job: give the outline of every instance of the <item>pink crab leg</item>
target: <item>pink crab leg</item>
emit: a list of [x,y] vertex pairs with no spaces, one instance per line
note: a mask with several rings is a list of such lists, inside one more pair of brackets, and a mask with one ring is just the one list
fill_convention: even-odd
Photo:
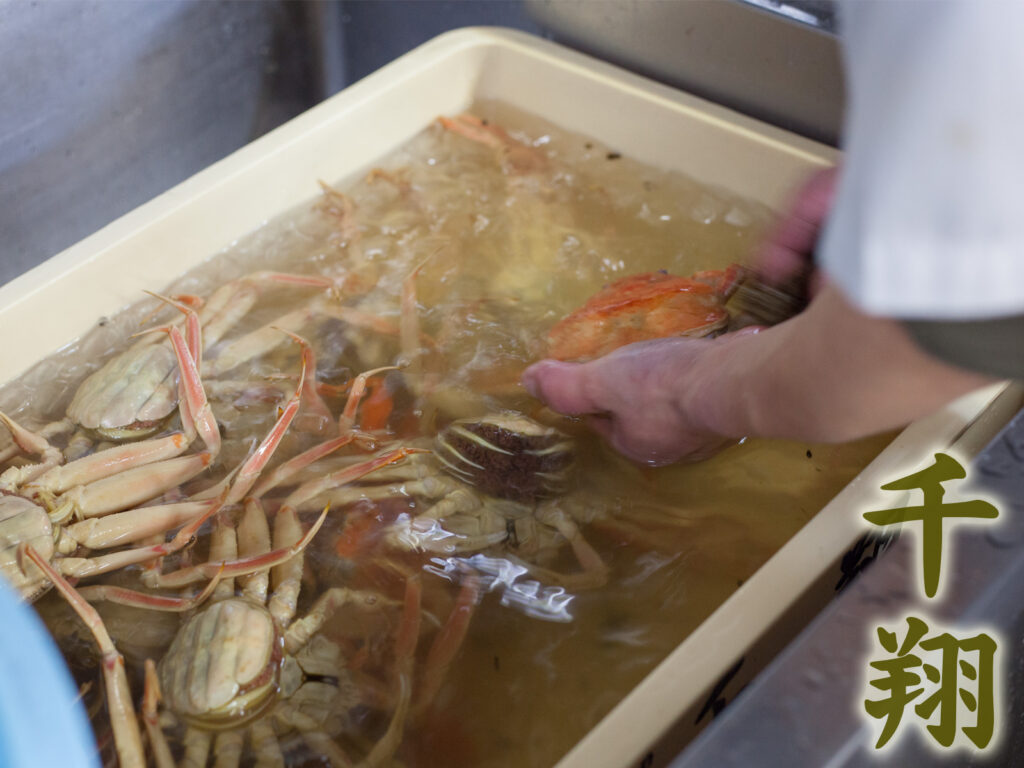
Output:
[[317,369],[316,358],[312,345],[302,337],[292,332],[282,328],[281,330],[301,345],[303,370],[307,375],[300,378],[300,387],[307,406],[315,414],[322,419],[322,423],[328,423],[334,418],[319,392],[316,383],[316,373]]
[[302,362],[298,385],[292,397],[281,411],[280,415],[273,428],[242,466],[228,496],[227,504],[237,503],[248,493],[277,448],[299,409],[308,373],[305,356]]
[[207,399],[196,363],[189,351],[185,340],[178,328],[172,325],[160,327],[147,332],[165,332],[169,334],[178,364],[181,372],[182,390],[189,408],[191,417],[199,433],[207,447],[215,456],[219,453],[221,443],[219,429]]
[[316,308],[319,313],[337,319],[355,326],[379,332],[386,335],[400,336],[400,326],[389,319],[350,307],[324,302],[318,302]]
[[[201,309],[204,306],[205,302],[202,298],[193,294],[173,294],[167,297],[147,291],[143,291],[165,302],[188,307],[193,310]],[[160,312],[161,308],[158,304],[154,309],[144,315],[139,322],[140,325],[145,324]]]
[[354,481],[380,468],[394,463],[414,454],[431,452],[425,449],[402,447],[374,458],[312,480],[304,484],[294,491],[285,501],[285,507],[297,508],[305,502],[325,491]]
[[154,761],[156,768],[175,768],[175,762],[159,721],[158,706],[162,698],[156,667],[152,659],[146,658],[145,663],[145,683],[142,707],[142,717],[153,754]]
[[177,432],[164,437],[111,447],[60,466],[54,467],[26,486],[26,490],[40,489],[53,493],[61,493],[71,488],[119,474],[127,469],[150,464],[178,456],[187,448],[189,441],[185,434]]
[[[47,440],[50,438],[73,433],[76,427],[70,419],[66,418],[49,424],[32,434],[37,438]],[[15,442],[0,451],[0,465],[17,455],[24,449]]]
[[325,277],[313,275],[301,275],[264,271],[250,274],[226,284],[217,289],[209,298],[200,315],[200,319],[205,330],[205,340],[207,347],[215,343],[246,314],[248,313],[257,300],[261,285],[270,284],[327,289],[338,286],[338,281]]
[[223,568],[224,578],[233,578],[247,575],[265,569],[274,567],[289,560],[304,550],[321,527],[329,511],[329,506],[323,510],[315,523],[301,540],[290,546],[259,555],[241,557],[235,560],[223,562],[208,562],[165,574],[156,574],[152,581],[154,586],[169,587],[182,586],[211,578]]
[[69,555],[80,546],[93,550],[113,547],[139,541],[155,534],[160,534],[196,519],[220,501],[215,499],[198,501],[189,501],[139,508],[100,517],[90,518],[65,527],[58,542],[59,551]]
[[[196,313],[189,307],[156,293],[144,291],[150,295],[174,307],[184,314],[186,331],[186,346],[197,371],[201,373],[202,363],[202,337],[200,324]],[[189,441],[193,440],[196,434],[196,427],[192,409],[187,400],[185,367],[178,363],[181,370],[177,385],[178,393],[179,413],[184,432],[189,437]]]
[[99,585],[82,587],[77,590],[82,598],[90,602],[102,601],[166,612],[184,612],[196,608],[208,599],[221,583],[221,575],[219,571],[204,588],[201,592],[194,596],[185,598],[150,594],[111,585]]
[[256,486],[251,495],[259,499],[271,490],[289,479],[302,469],[357,439],[370,440],[370,438],[354,432],[321,443],[277,466]]
[[269,352],[284,342],[280,332],[290,333],[297,331],[307,324],[314,314],[310,307],[304,307],[276,318],[273,322],[248,333],[233,341],[220,351],[216,358],[210,361],[208,371],[211,376],[217,377],[252,359]]
[[203,349],[201,328],[198,317],[192,308],[173,299],[151,291],[143,291],[149,295],[162,301],[179,310],[184,315],[186,331],[185,337],[188,350],[198,368],[201,368],[201,358]]
[[42,570],[91,631],[101,651],[101,662],[107,695],[107,701],[119,762],[122,768],[146,768],[141,736],[124,667],[124,659],[117,650],[96,610],[83,599],[51,565],[30,546],[23,543],[18,548],[19,559],[27,558]]
[[94,517],[135,507],[187,481],[209,466],[213,459],[212,453],[203,452],[125,471],[118,475],[100,480],[91,484],[74,488],[60,497],[58,511],[70,506],[82,517]]
[[434,699],[449,668],[466,636],[480,594],[480,580],[476,574],[471,573],[465,579],[454,607],[447,620],[438,633],[431,647],[423,670],[419,695],[416,709],[421,710],[429,705]]
[[0,420],[10,433],[15,443],[22,451],[41,457],[41,463],[24,467],[13,467],[0,474],[0,490],[11,490],[41,475],[62,462],[63,458],[61,452],[49,444],[45,438],[24,428],[4,413],[0,411]]
[[488,125],[484,121],[472,114],[464,113],[455,118],[439,117],[438,121],[445,129],[471,140],[493,148],[499,149],[513,142],[501,129]]
[[441,249],[437,249],[421,261],[407,276],[403,281],[401,304],[400,338],[402,354],[406,363],[411,364],[417,360],[420,349],[418,343],[422,338],[417,310],[416,279],[422,269]]
[[386,366],[361,373],[355,377],[344,409],[339,419],[339,432],[348,433],[353,427],[358,406],[365,393],[367,380],[374,375],[387,371],[398,370],[398,366]]
[[[292,397],[282,410],[275,424],[256,449],[240,467],[227,495],[225,503],[229,505],[241,501],[252,487],[278,447],[299,409],[307,375],[306,361],[304,357],[300,371],[298,384]],[[226,478],[223,482],[196,495],[196,498],[208,498],[215,494],[220,494],[231,478]]]
[[399,336],[400,328],[392,321],[366,312],[325,301],[316,301],[308,306],[291,312],[277,318],[272,323],[250,332],[234,341],[224,349],[209,363],[209,373],[213,376],[220,376],[245,362],[268,352],[282,342],[277,335],[278,330],[298,331],[318,315],[330,317],[358,327],[370,329],[386,335]]

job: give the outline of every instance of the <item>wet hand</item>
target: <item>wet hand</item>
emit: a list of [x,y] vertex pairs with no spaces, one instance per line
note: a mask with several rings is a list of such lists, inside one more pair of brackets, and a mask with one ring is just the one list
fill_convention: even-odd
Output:
[[618,451],[631,460],[653,466],[660,466],[684,459],[692,461],[708,458],[732,441],[703,427],[699,415],[700,403],[693,400],[688,382],[697,363],[716,342],[705,339],[673,338],[640,343],[622,347],[603,357],[586,363],[568,363],[551,360],[541,361],[527,369],[523,377],[524,387],[559,413],[588,416],[588,423]]
[[[838,168],[828,168],[812,175],[798,191],[783,215],[772,228],[753,256],[753,269],[768,283],[774,285],[784,285],[808,269],[821,229],[834,201],[838,172]],[[811,279],[812,296],[820,286],[818,279]]]

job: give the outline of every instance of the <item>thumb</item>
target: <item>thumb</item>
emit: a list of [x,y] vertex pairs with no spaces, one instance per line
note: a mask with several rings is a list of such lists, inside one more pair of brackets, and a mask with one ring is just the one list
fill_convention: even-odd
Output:
[[523,375],[523,384],[530,394],[544,401],[553,409],[564,414],[598,413],[605,410],[604,405],[593,398],[588,386],[591,371],[587,364],[567,363],[551,360],[543,360],[527,368]]

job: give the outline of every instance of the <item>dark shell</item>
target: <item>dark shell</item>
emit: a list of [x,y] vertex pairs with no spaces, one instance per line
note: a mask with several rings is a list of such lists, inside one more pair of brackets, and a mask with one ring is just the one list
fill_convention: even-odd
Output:
[[437,457],[449,473],[491,495],[521,502],[530,502],[563,494],[567,488],[567,482],[574,458],[572,443],[566,435],[553,428],[547,427],[519,414],[507,413],[480,419],[465,419],[454,422],[439,434],[437,440]]

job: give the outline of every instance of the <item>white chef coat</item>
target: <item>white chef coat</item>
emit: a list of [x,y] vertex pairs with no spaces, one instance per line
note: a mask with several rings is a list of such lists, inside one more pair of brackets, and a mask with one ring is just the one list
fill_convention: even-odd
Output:
[[848,90],[843,167],[834,208],[818,251],[819,262],[852,301],[869,313],[916,320],[984,319],[1024,313],[1024,0],[849,0],[840,7]]

